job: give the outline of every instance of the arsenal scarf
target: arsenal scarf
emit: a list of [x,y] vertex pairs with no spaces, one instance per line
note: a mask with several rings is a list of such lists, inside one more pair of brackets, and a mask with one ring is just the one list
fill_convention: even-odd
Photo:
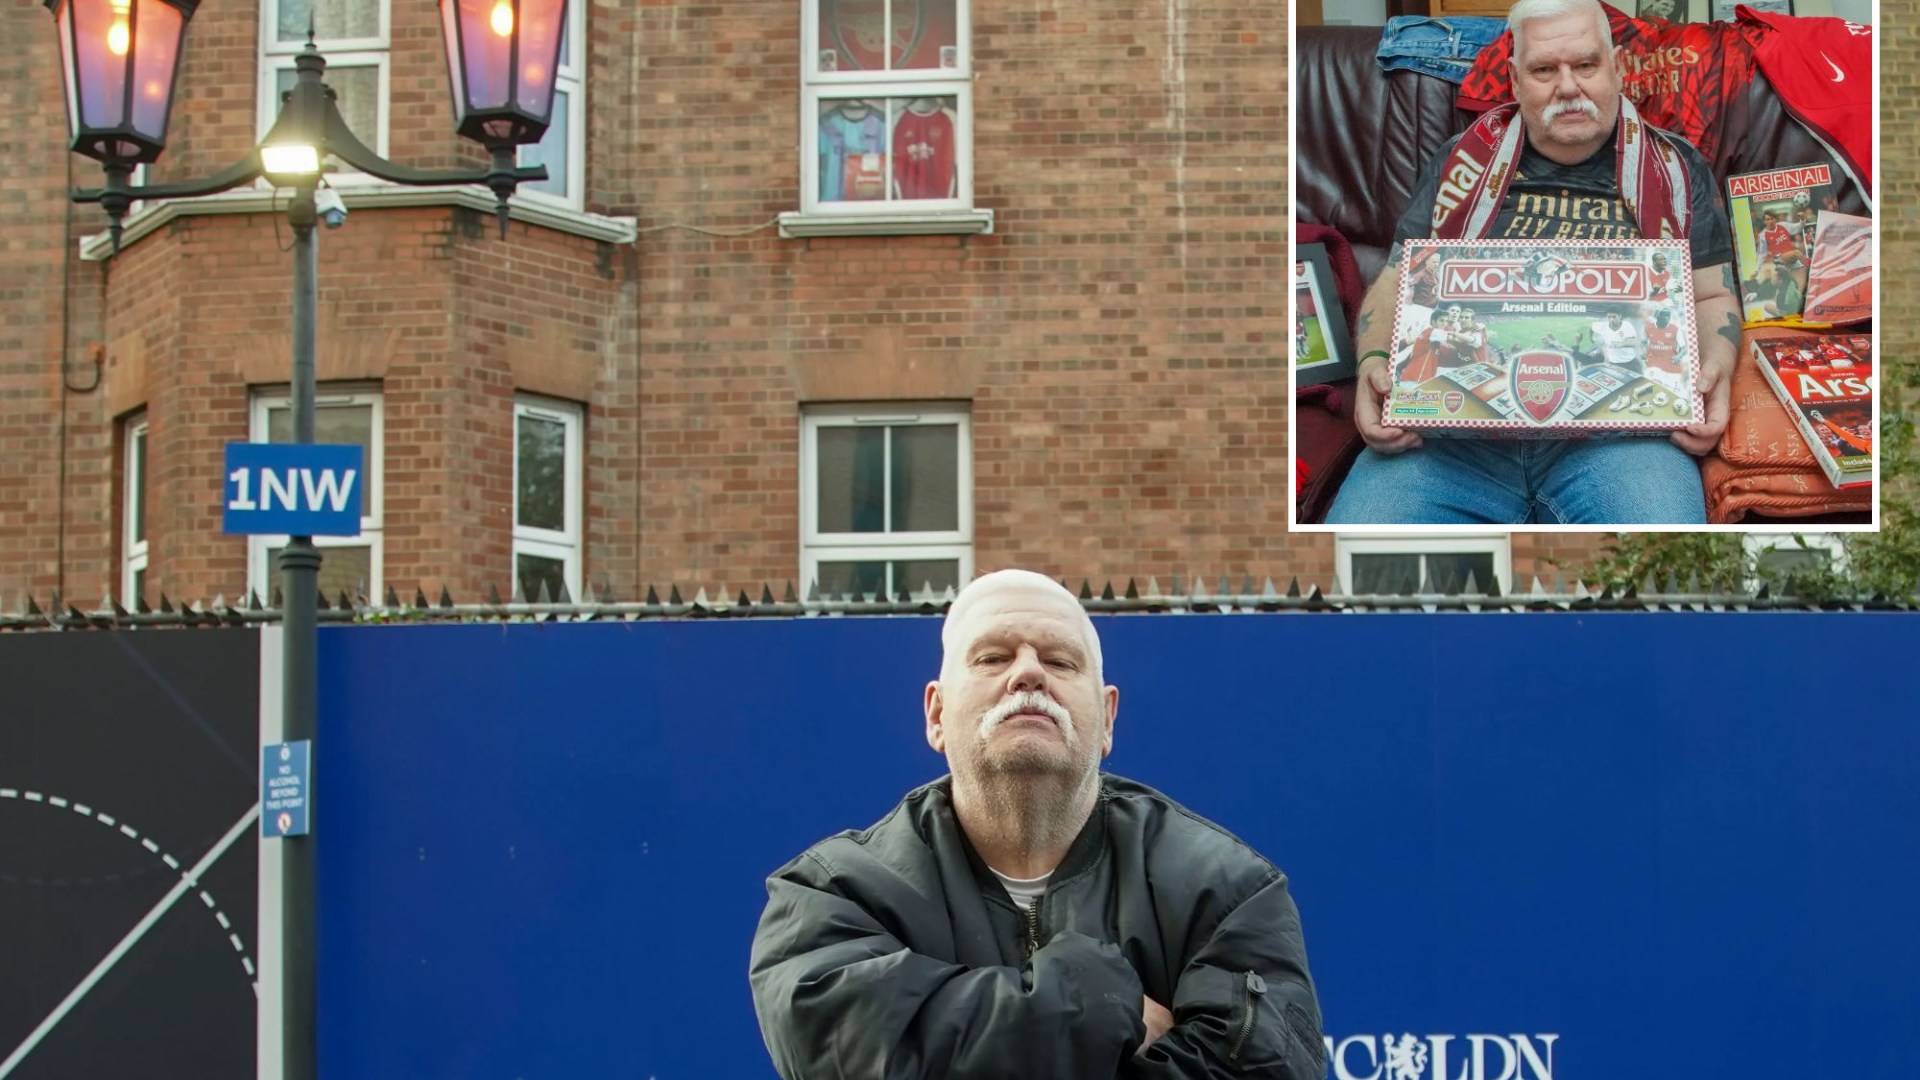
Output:
[[[1440,171],[1432,219],[1433,236],[1438,239],[1480,239],[1489,236],[1526,139],[1524,123],[1518,121],[1519,104],[1509,103],[1488,111],[1464,133]],[[1622,95],[1615,142],[1615,168],[1621,197],[1635,218],[1644,239],[1686,238],[1691,222],[1686,167],[1677,152],[1644,124],[1632,102]]]

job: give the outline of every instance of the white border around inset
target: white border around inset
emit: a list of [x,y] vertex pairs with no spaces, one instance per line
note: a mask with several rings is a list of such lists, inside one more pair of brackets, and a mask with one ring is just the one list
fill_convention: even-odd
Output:
[[[1503,526],[1359,525],[1302,524],[1298,519],[1298,490],[1294,436],[1299,429],[1294,422],[1296,382],[1290,352],[1288,356],[1288,531],[1301,534],[1394,535],[1483,535],[1491,527],[1514,533],[1653,533],[1676,532],[1743,533],[1780,533],[1787,523],[1772,522],[1717,525],[1561,525],[1527,524]],[[1293,213],[1298,201],[1297,170],[1298,94],[1294,93],[1299,25],[1294,0],[1288,0],[1287,99],[1287,204],[1289,211],[1285,267],[1289,275],[1297,256]],[[1873,169],[1877,191],[1884,185],[1881,118],[1882,90],[1878,76],[1883,72],[1883,40],[1886,29],[1882,5],[1876,1],[1873,12]],[[1874,281],[1872,326],[1881,327],[1881,309],[1885,283],[1881,255],[1881,223],[1877,218],[1873,236]],[[1874,404],[1874,431],[1880,431],[1883,388],[1887,385],[1883,351],[1877,333],[1873,334]],[[1806,531],[1826,533],[1877,533],[1881,526],[1879,499],[1875,499],[1869,524],[1821,524]],[[1881,455],[1876,454],[1873,466],[1874,491],[1881,492]],[[1285,317],[1288,340],[1295,312],[1289,288]],[[1871,198],[1874,206],[1882,205],[1885,199]]]

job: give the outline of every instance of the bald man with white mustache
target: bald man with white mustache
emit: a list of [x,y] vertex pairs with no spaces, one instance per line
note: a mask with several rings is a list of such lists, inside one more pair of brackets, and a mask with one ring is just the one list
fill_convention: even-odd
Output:
[[1145,785],[1099,771],[1113,744],[1120,691],[1106,682],[1098,632],[1073,594],[1042,574],[1006,569],[974,581],[955,598],[942,627],[942,669],[922,695],[926,740],[948,763],[950,775],[910,792],[880,823],[824,839],[772,875],[748,971],[760,1025],[775,1067],[785,1080],[1052,1080],[1261,1077],[1318,1080],[1325,1072],[1320,1019],[1298,917],[1284,874],[1233,836]]

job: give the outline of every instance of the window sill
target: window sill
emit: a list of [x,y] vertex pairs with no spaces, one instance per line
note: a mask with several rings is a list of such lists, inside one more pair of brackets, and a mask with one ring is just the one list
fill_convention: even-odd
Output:
[[[180,217],[220,214],[249,214],[283,212],[290,197],[284,190],[244,187],[210,196],[150,202],[124,221],[122,249]],[[349,210],[441,206],[464,207],[491,217],[496,205],[494,194],[482,187],[432,188],[383,184],[368,186],[342,184],[334,188]],[[517,197],[510,202],[510,219],[604,242],[630,244],[638,237],[635,218],[616,218],[569,209],[547,200]],[[79,244],[82,258],[89,261],[105,260],[114,254],[109,232],[103,231],[84,238]]]
[[994,217],[992,209],[957,211],[918,211],[853,214],[833,214],[788,211],[780,214],[778,220],[780,234],[784,239],[835,236],[918,235],[985,235],[993,233]]

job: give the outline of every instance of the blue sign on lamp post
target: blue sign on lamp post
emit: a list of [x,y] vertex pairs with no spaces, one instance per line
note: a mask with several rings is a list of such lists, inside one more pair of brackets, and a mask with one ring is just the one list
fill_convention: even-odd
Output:
[[311,740],[299,740],[262,746],[261,807],[261,833],[264,838],[277,838],[308,835],[309,829]]
[[229,443],[226,449],[223,524],[224,533],[306,536],[357,536],[360,532],[364,472],[362,447],[349,445]]

